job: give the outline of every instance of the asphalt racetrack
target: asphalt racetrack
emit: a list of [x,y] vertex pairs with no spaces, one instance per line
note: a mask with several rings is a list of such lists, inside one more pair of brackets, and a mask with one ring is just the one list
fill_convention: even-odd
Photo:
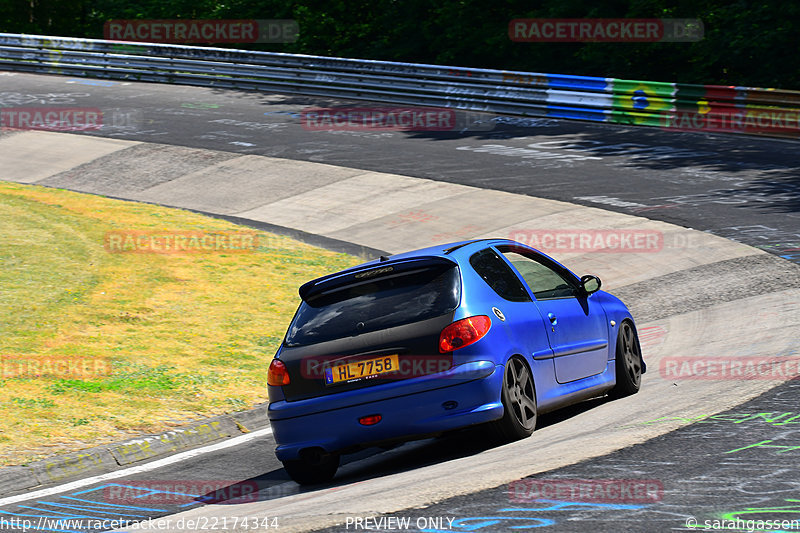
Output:
[[[268,427],[178,460],[154,462],[102,474],[97,473],[0,495],[0,529],[65,531],[135,530],[416,531],[511,531],[540,528],[544,531],[800,531],[800,457],[798,380],[677,379],[660,364],[670,357],[798,357],[800,322],[800,266],[800,163],[795,142],[742,136],[687,133],[531,118],[472,116],[464,131],[419,133],[359,131],[314,131],[302,123],[304,108],[342,104],[322,99],[176,86],[13,74],[0,77],[0,107],[69,106],[100,109],[105,119],[102,130],[78,134],[0,133],[0,178],[173,205],[276,225],[380,250],[402,251],[417,239],[446,235],[449,241],[530,227],[567,228],[651,227],[675,237],[663,254],[586,254],[552,251],[556,258],[600,274],[609,290],[630,305],[638,324],[648,367],[640,394],[618,401],[599,399],[543,416],[532,438],[498,447],[475,429],[348,457],[332,485],[305,490],[291,482],[272,453],[274,443]],[[256,155],[283,159],[293,180],[273,189],[248,190],[245,184],[214,204],[195,184],[213,168],[274,163]],[[32,142],[43,154],[73,143],[99,150],[98,138],[121,141],[95,157],[47,170],[28,165],[8,148]],[[340,206],[375,184],[403,209],[385,202],[371,210],[361,206],[346,220]],[[135,529],[111,522],[152,520]],[[419,232],[435,215],[443,226]],[[166,494],[163,487],[187,487],[184,494]],[[291,219],[303,204],[312,214]],[[58,517],[79,520],[68,528]],[[243,205],[260,194],[259,205]]]
[[17,74],[2,78],[0,106],[75,106],[101,109],[104,114],[104,127],[91,135],[317,162],[359,169],[393,173],[602,207],[710,232],[748,244],[795,261],[800,261],[800,182],[800,157],[796,142],[746,136],[674,132],[657,129],[545,119],[485,116],[483,122],[466,124],[467,131],[414,133],[355,131],[322,132],[304,128],[299,114],[305,109],[342,104],[336,100],[152,84]]

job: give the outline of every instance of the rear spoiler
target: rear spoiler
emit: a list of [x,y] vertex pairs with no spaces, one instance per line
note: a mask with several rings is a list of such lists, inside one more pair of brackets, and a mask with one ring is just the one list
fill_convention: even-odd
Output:
[[398,260],[378,262],[322,277],[303,284],[299,289],[299,295],[303,301],[308,302],[318,296],[335,291],[347,286],[352,286],[371,282],[375,280],[405,275],[413,271],[418,271],[423,269],[439,267],[440,268],[458,266],[455,261],[447,258],[432,256],[425,256]]

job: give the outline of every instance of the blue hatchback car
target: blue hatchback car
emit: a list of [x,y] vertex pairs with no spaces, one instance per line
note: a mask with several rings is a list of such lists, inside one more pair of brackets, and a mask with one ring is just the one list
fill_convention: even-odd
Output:
[[367,447],[417,439],[481,423],[507,441],[530,436],[540,414],[604,394],[619,397],[637,393],[645,369],[634,321],[627,307],[617,298],[600,290],[601,280],[591,275],[579,277],[547,255],[513,240],[491,239],[453,243],[385,257],[305,283],[299,290],[302,301],[268,370],[269,416],[277,444],[276,454],[293,480],[305,485],[332,480],[339,465],[339,456]]

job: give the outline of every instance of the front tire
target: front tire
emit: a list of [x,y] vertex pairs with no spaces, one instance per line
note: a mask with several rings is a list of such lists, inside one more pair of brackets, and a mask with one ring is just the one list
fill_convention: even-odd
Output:
[[504,441],[518,440],[530,436],[535,428],[537,417],[537,409],[535,391],[533,379],[530,369],[520,357],[511,357],[505,367],[501,398],[504,409],[504,413],[502,418],[492,423],[493,432]]
[[622,398],[637,393],[640,389],[642,370],[642,360],[640,344],[636,332],[629,321],[624,321],[620,326],[620,330],[618,334],[615,363],[616,371],[616,386],[608,393],[611,398]]
[[301,485],[310,485],[326,483],[333,479],[340,464],[340,460],[339,455],[333,454],[325,454],[313,458],[313,460],[306,459],[288,460],[282,462],[286,471],[293,480]]

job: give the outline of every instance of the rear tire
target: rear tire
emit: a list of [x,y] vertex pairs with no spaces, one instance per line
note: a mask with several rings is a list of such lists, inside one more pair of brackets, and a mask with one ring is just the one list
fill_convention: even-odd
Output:
[[505,367],[501,398],[504,409],[504,413],[502,418],[492,423],[492,429],[494,434],[504,441],[515,441],[530,436],[535,428],[537,417],[537,408],[534,384],[532,374],[526,363],[520,357],[511,357]]
[[608,393],[611,398],[622,398],[637,393],[640,389],[642,370],[643,370],[640,344],[636,332],[628,320],[621,323],[618,335],[615,361],[616,373],[616,386]]
[[301,485],[310,485],[326,483],[333,479],[340,464],[340,460],[339,455],[333,454],[325,454],[314,458],[313,460],[306,459],[288,460],[282,462],[286,471],[293,480]]

